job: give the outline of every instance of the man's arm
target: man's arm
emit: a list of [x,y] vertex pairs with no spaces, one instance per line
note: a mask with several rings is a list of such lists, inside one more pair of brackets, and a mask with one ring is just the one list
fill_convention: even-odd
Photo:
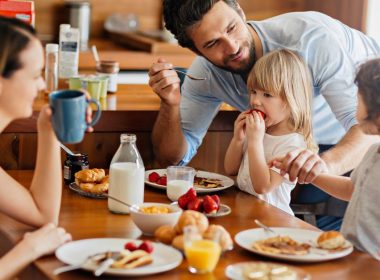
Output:
[[380,140],[379,136],[370,135],[364,134],[358,125],[353,125],[348,131],[338,144],[329,150],[325,152],[321,155],[322,161],[323,159],[326,164],[330,174],[341,175],[355,168],[360,162],[370,146]]
[[174,107],[161,102],[161,107],[152,132],[152,139],[154,152],[160,164],[164,166],[167,165],[177,165],[184,156],[186,152],[187,148],[187,144],[181,128],[179,106]]

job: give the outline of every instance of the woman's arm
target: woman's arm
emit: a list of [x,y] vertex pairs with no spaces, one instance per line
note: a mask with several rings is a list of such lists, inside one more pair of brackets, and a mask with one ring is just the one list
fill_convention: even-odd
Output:
[[57,228],[54,224],[49,224],[34,232],[25,234],[24,238],[10,251],[0,259],[0,280],[7,279],[13,279],[19,272],[36,259],[43,255],[52,253],[57,247],[71,239],[71,235],[65,232],[65,230],[61,228]]
[[30,189],[28,189],[22,186],[2,169],[0,169],[0,191],[3,195],[0,196],[0,211],[21,222],[34,226],[41,226],[49,222],[57,224],[60,205],[62,186],[62,177],[60,153],[59,143],[56,138],[50,123],[51,110],[44,106],[41,111],[38,121],[38,147],[36,167]]
[[351,178],[342,176],[326,174],[321,174],[316,177],[316,178],[312,183],[322,190],[335,197],[346,201],[350,201],[354,188]]

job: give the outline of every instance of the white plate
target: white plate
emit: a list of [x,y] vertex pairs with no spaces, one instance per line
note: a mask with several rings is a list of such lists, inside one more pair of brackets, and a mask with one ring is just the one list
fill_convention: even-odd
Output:
[[[209,193],[218,191],[226,189],[234,185],[234,181],[230,178],[226,176],[216,173],[209,172],[203,171],[197,171],[196,174],[197,177],[216,179],[222,180],[221,185],[222,183],[222,187],[210,188],[203,188],[195,187],[196,192],[199,193]],[[166,174],[166,169],[152,169],[154,170],[149,170],[145,171],[145,182],[146,184],[156,188],[166,190],[166,186],[160,185],[155,183],[149,182],[148,178],[149,174],[153,172],[157,172],[160,176],[162,176]]]
[[[265,256],[277,259],[290,261],[303,262],[318,262],[341,258],[350,254],[353,250],[352,244],[347,241],[346,249],[338,251],[330,251],[319,249],[315,250],[311,249],[309,253],[305,255],[297,255],[277,254],[259,251],[252,246],[255,241],[266,239],[274,235],[268,234],[263,228],[256,228],[239,232],[234,238],[237,244],[246,250]],[[321,232],[303,229],[291,228],[281,228],[271,227],[277,234],[289,236],[297,242],[310,243],[315,243]]]
[[265,265],[276,266],[286,266],[287,268],[292,270],[296,272],[297,276],[296,280],[307,280],[311,279],[311,277],[309,273],[302,269],[294,266],[284,265],[279,263],[261,262],[257,261],[253,261],[251,262],[245,262],[233,264],[226,267],[225,272],[226,277],[233,280],[242,280],[243,278],[243,270],[244,266],[248,265],[264,263]]
[[[56,250],[55,254],[58,259],[63,262],[70,265],[75,265],[83,263],[89,256],[108,251],[120,251],[124,249],[125,243],[132,241],[138,245],[141,241],[139,240],[116,238],[96,238],[94,239],[86,239],[70,242],[63,245]],[[155,274],[173,269],[180,265],[183,258],[180,252],[172,247],[159,243],[153,242],[154,251],[152,252],[153,262],[150,264],[132,269],[120,269],[110,268],[104,273],[109,275],[128,276],[139,276]],[[82,268],[89,271],[94,271],[97,267],[94,263],[89,261],[84,264]]]

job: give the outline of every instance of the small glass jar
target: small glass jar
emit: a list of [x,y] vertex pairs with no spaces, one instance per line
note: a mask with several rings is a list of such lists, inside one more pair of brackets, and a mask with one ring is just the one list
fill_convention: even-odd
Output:
[[66,185],[67,185],[75,181],[75,173],[81,170],[85,169],[89,169],[88,155],[86,154],[82,154],[78,153],[73,155],[67,154],[66,155],[66,159],[64,163],[64,181]]
[[101,76],[103,75],[108,77],[108,92],[111,93],[115,93],[117,90],[118,78],[118,74],[120,70],[118,61],[110,61],[102,60],[97,64],[96,69],[97,74]]

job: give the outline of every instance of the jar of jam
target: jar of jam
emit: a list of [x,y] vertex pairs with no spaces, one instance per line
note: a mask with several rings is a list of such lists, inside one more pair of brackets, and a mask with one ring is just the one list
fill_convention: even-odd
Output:
[[66,155],[66,159],[64,163],[64,181],[67,185],[75,181],[75,176],[74,178],[75,173],[83,169],[89,169],[88,155],[86,154],[77,153],[73,155],[67,154]]

